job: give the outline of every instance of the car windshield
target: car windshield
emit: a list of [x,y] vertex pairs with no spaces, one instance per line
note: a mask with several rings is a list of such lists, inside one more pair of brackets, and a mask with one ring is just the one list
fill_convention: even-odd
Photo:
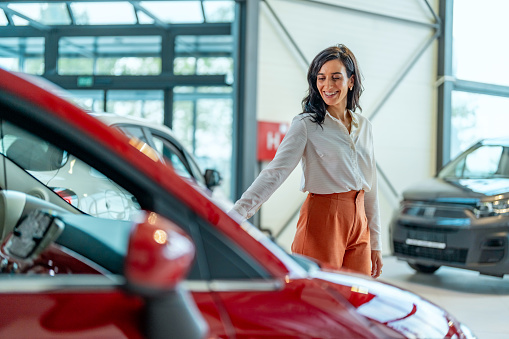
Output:
[[438,177],[444,179],[480,179],[503,178],[509,178],[509,148],[501,145],[481,145],[471,148],[460,155],[448,164],[439,172]]

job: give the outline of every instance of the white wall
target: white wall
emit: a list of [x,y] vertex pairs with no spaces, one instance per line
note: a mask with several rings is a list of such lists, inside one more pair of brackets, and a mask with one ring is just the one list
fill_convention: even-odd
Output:
[[[295,115],[301,112],[301,101],[307,90],[306,72],[308,64],[319,51],[334,44],[343,43],[355,53],[364,77],[365,91],[361,98],[362,113],[369,118],[380,102],[384,102],[377,114],[371,120],[373,124],[377,162],[399,194],[409,185],[434,174],[436,139],[436,41],[426,50],[388,98],[388,91],[405,68],[435,31],[430,27],[382,17],[342,8],[322,5],[305,1],[283,0],[269,0],[261,3],[259,36],[258,121],[290,122]],[[260,212],[262,226],[271,229],[276,234],[299,208],[306,195],[299,191],[301,171],[300,164],[285,183],[263,206]],[[355,1],[327,0],[333,4],[426,23],[433,23],[433,18],[423,0],[359,0]],[[382,221],[384,254],[389,254],[388,226],[393,209],[397,207],[399,198],[393,195],[379,175],[379,191]],[[306,64],[301,60],[266,5],[272,8],[307,59]],[[278,241],[284,248],[289,249],[295,231],[296,217]],[[430,2],[437,13],[438,0]]]

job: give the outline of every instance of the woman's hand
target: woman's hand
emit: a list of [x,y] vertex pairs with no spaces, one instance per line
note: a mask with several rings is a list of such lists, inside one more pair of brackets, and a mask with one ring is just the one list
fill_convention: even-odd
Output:
[[371,253],[371,260],[372,266],[371,275],[373,278],[377,278],[381,275],[383,263],[382,262],[382,256],[381,251],[377,250],[372,250]]

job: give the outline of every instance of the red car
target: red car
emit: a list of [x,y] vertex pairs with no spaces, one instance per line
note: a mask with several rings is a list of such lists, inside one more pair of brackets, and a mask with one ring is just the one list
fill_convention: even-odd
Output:
[[[168,313],[173,303],[161,291],[173,277],[167,270],[182,254],[189,251],[189,243],[176,241],[156,232],[144,232],[149,239],[139,241],[139,249],[152,241],[168,244],[160,257],[148,248],[142,253],[134,252],[127,243],[134,225],[177,225],[191,237],[196,248],[195,260],[183,287],[189,290],[209,328],[208,337],[216,338],[474,338],[470,330],[441,308],[408,291],[363,276],[323,270],[308,259],[287,254],[249,223],[238,224],[197,188],[192,186],[148,152],[140,153],[123,134],[108,127],[71,104],[10,73],[0,70],[0,149],[4,157],[1,165],[0,182],[7,195],[1,196],[2,254],[11,253],[9,242],[19,235],[24,216],[35,210],[52,216],[64,223],[64,232],[47,237],[33,236],[40,248],[15,268],[10,261],[0,278],[0,306],[4,311],[0,321],[0,337],[136,337],[148,335],[167,337],[187,337],[171,330],[173,326],[179,331],[179,315]],[[32,170],[42,171],[63,168],[71,171],[74,167],[64,166],[70,156],[89,165],[94,174],[121,187],[127,199],[137,203],[139,213],[130,213],[129,220],[115,220],[85,215],[55,193],[55,187],[47,187],[28,173]],[[182,319],[200,329],[199,320],[192,316],[192,303],[187,303]],[[108,191],[94,196],[99,208],[109,208]],[[152,264],[159,268],[145,275],[139,267]],[[26,145],[16,152],[14,145],[20,140]],[[184,235],[176,233],[175,239],[184,239]]]

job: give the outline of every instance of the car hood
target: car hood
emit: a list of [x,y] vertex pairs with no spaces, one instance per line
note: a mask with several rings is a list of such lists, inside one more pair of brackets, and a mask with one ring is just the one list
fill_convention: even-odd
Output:
[[406,337],[427,338],[440,338],[449,337],[456,332],[460,334],[462,325],[443,309],[413,293],[389,284],[355,275],[317,270],[310,273],[314,279],[318,279],[327,283],[330,289],[341,294],[356,308],[357,312],[373,322],[390,328]]
[[504,178],[482,179],[447,179],[431,178],[411,187],[404,191],[403,196],[405,200],[419,200],[434,201],[441,200],[446,201],[455,200],[464,200],[464,202],[475,202],[485,197],[509,193],[509,179]]

